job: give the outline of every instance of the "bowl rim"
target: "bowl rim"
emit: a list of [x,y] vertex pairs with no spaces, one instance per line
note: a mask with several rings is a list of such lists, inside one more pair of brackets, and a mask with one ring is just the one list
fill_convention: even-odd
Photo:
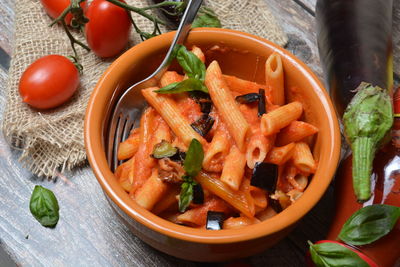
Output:
[[137,222],[160,234],[170,237],[191,242],[209,244],[222,244],[245,241],[260,238],[280,231],[296,223],[314,207],[326,191],[333,177],[339,162],[341,140],[337,116],[327,92],[317,76],[301,61],[287,50],[263,38],[251,34],[233,30],[217,28],[198,28],[191,31],[190,35],[197,34],[219,34],[248,39],[268,47],[287,59],[313,84],[312,88],[319,97],[322,105],[327,115],[330,137],[332,144],[327,152],[330,164],[324,172],[325,179],[319,178],[318,183],[319,191],[307,194],[307,189],[299,200],[275,216],[266,221],[239,229],[213,231],[178,225],[163,219],[138,206],[133,200],[129,201],[126,196],[118,195],[107,180],[114,177],[106,163],[104,150],[99,150],[102,145],[101,140],[93,140],[92,131],[98,131],[94,127],[92,119],[96,112],[96,98],[114,70],[126,66],[133,53],[155,45],[172,40],[175,32],[168,32],[145,41],[129,49],[114,61],[101,76],[92,93],[86,111],[84,125],[84,133],[85,147],[89,162],[96,177],[103,190],[110,199],[131,218]]

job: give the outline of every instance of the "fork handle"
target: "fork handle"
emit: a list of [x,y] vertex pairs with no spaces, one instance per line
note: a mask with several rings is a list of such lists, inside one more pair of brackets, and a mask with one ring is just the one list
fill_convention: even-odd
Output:
[[[190,32],[191,26],[203,1],[204,0],[187,0],[187,6],[183,15],[180,23],[173,40],[165,58],[158,69],[153,73],[157,73],[157,76],[161,76],[167,69],[172,60],[172,55],[174,50],[178,45],[183,44],[186,39],[189,32]],[[161,77],[156,77],[159,78]]]

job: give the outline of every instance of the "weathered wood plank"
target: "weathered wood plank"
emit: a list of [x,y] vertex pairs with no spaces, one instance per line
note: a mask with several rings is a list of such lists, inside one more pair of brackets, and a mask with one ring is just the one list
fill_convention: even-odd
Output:
[[296,2],[308,9],[309,11],[314,12],[315,12],[315,5],[317,1],[318,0],[293,0]]
[[6,53],[11,54],[12,50],[12,46],[14,38],[13,32],[14,26],[14,0],[2,0],[0,6],[0,27],[1,31],[0,36],[0,46]]

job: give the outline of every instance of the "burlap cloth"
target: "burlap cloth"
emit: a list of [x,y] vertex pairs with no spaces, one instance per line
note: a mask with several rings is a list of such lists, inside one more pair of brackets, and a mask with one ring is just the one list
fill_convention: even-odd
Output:
[[[21,101],[18,91],[19,78],[28,65],[40,57],[51,54],[69,55],[73,54],[68,38],[59,24],[48,28],[51,20],[44,12],[39,0],[17,0],[15,6],[16,15],[15,24],[15,39],[13,55],[9,72],[9,78],[7,90],[7,104],[3,118],[3,132],[10,145],[17,149],[22,149],[21,160],[22,164],[36,175],[41,176],[54,177],[59,172],[70,169],[85,162],[86,158],[83,137],[83,123],[86,106],[92,90],[100,76],[114,59],[103,60],[98,58],[93,54],[78,48],[84,70],[81,80],[81,86],[71,101],[52,111],[35,111]],[[251,33],[268,39],[280,45],[284,45],[288,39],[276,23],[264,0],[208,0],[207,5],[215,10],[222,23],[223,27]],[[138,16],[133,15],[138,25],[151,31],[152,23]],[[140,1],[128,0],[128,3],[137,6],[144,6],[148,4],[145,0]],[[138,35],[132,31],[131,46],[141,41]]]

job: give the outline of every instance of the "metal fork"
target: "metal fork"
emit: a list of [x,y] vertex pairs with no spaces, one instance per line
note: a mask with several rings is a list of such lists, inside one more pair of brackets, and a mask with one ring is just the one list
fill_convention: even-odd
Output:
[[186,8],[175,36],[169,49],[163,61],[156,71],[148,77],[132,86],[125,91],[117,102],[110,118],[108,130],[107,155],[108,163],[112,171],[114,172],[118,164],[117,153],[119,143],[127,138],[133,127],[135,127],[139,120],[141,112],[144,107],[144,99],[141,94],[140,90],[146,88],[157,85],[158,81],[168,68],[172,60],[172,55],[174,50],[179,44],[183,44],[190,30],[191,26],[202,3],[202,0],[188,0]]

